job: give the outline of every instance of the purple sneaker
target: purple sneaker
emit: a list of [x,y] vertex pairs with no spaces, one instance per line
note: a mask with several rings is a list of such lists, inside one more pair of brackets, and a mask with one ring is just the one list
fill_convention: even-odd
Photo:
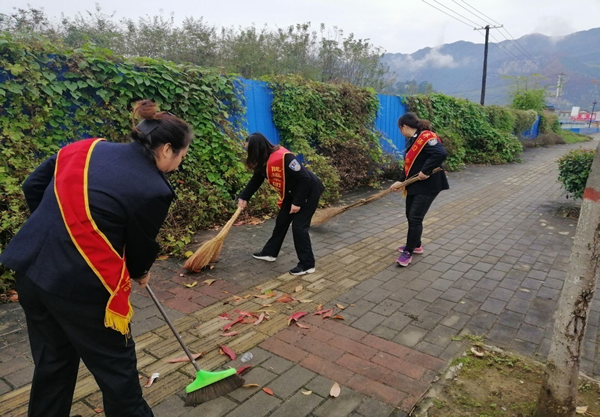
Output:
[[403,251],[396,261],[399,265],[405,267],[409,265],[411,263],[412,259],[412,255],[407,251]]
[[[420,247],[415,248],[413,252],[413,254],[423,254],[424,252],[423,246],[418,246]],[[406,246],[401,246],[396,249],[400,252],[402,252],[405,250]]]

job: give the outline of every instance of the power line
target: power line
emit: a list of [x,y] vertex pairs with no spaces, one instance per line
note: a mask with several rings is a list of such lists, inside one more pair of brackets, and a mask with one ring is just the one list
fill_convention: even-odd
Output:
[[424,0],[422,0],[424,3],[447,15],[470,27],[472,27],[473,26],[469,24],[446,12],[431,4]]
[[[482,20],[486,20],[486,19],[498,25],[500,25],[501,24],[493,19],[492,19],[475,8],[463,0],[461,0],[461,1],[484,17],[485,19]],[[455,3],[457,2],[453,0]]]
[[[503,29],[516,43],[529,57],[533,58],[533,56],[523,47],[521,45],[517,39],[511,34],[510,33],[507,29]],[[535,62],[535,59],[534,60]]]
[[490,33],[490,37],[497,43],[493,44],[496,45],[498,49],[499,49],[505,53],[506,55],[511,57],[517,60],[518,61],[523,60],[514,54],[508,49],[501,45],[500,41],[491,34]]
[[[503,37],[511,43],[518,51],[526,56],[530,61],[536,65],[541,66],[530,53],[524,48],[520,44],[508,31],[508,30],[503,27],[502,29],[511,37],[509,38],[501,32],[500,33]],[[480,16],[473,12],[467,9],[455,0],[451,0],[459,6],[468,11],[475,16],[479,18],[483,17],[499,25],[501,24],[491,18],[472,6],[464,0],[461,1],[480,15]]]
[[475,22],[472,20],[464,16],[452,9],[446,6],[437,0],[432,0],[435,2],[439,4],[445,8],[449,10],[453,13],[468,21],[472,23],[476,26],[481,26],[480,23]]

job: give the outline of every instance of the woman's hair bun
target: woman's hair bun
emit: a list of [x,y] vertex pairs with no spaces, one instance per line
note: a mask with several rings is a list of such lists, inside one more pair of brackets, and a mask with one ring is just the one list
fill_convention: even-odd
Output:
[[153,120],[158,118],[159,113],[157,104],[150,100],[147,99],[138,101],[134,105],[133,110],[133,114],[134,118],[142,119],[147,120]]

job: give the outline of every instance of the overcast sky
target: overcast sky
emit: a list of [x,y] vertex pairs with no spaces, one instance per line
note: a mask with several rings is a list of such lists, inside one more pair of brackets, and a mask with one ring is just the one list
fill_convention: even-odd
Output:
[[[9,13],[16,7],[30,6],[43,9],[49,17],[60,17],[61,12],[70,17],[94,8],[96,3],[100,3],[104,13],[114,13],[117,20],[124,17],[136,19],[141,16],[173,13],[176,21],[180,22],[185,16],[203,17],[206,22],[216,26],[248,26],[254,23],[259,26],[282,27],[296,23],[311,22],[314,29],[318,29],[320,23],[341,28],[346,33],[354,33],[357,38],[370,39],[373,44],[383,47],[388,52],[412,53],[419,49],[464,40],[479,43],[483,42],[482,31],[473,31],[475,24],[466,20],[471,19],[480,25],[501,23],[515,39],[531,33],[559,36],[600,26],[600,0],[590,0],[583,2],[573,2],[566,0],[466,0],[425,0],[430,4],[448,13],[454,10],[464,16],[464,24],[433,8],[421,0],[224,0],[146,0],[140,1],[106,0],[0,0],[0,13]],[[474,11],[469,5],[492,19],[485,22],[467,11]],[[490,31],[500,42],[510,35],[505,32]]]

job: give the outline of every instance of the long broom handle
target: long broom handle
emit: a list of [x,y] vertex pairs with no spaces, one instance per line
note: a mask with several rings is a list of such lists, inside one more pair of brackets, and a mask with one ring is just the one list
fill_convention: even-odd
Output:
[[197,364],[193,356],[187,347],[171,321],[167,315],[167,314],[153,292],[147,283],[146,288],[152,299],[175,336],[191,362],[197,371],[201,370],[200,366]]

